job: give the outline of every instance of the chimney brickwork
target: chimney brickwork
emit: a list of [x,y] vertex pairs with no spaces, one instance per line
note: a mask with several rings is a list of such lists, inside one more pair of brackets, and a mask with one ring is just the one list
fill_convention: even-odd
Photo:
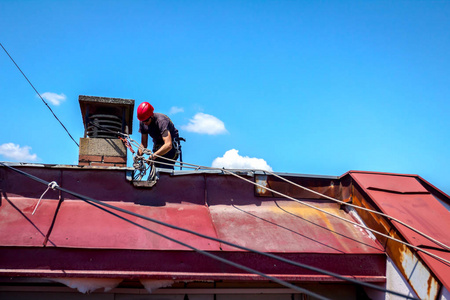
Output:
[[123,143],[120,139],[89,138],[80,138],[79,163],[80,166],[107,166],[126,167],[127,159],[127,149]]

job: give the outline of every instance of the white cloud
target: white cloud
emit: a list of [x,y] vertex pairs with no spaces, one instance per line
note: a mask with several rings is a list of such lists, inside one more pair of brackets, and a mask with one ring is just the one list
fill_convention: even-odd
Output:
[[181,126],[181,129],[185,130],[189,132],[193,132],[202,134],[215,135],[228,133],[223,122],[214,116],[199,112],[189,121],[188,125]]
[[58,94],[50,92],[46,92],[42,94],[41,93],[42,98],[57,106],[61,104],[61,102],[65,101],[67,99],[66,95],[62,94]]
[[32,154],[30,153],[31,147],[27,146],[20,147],[20,145],[17,145],[13,143],[7,143],[0,145],[0,154],[8,159],[11,159],[15,161],[26,162],[31,162],[39,160],[36,154]]
[[244,169],[263,170],[272,171],[272,169],[267,163],[264,159],[258,158],[252,158],[247,156],[243,157],[238,154],[238,150],[232,149],[226,152],[223,157],[219,157],[214,160],[211,166],[215,168],[238,169]]
[[171,115],[179,113],[184,112],[184,109],[179,107],[174,106],[172,107],[171,108],[169,114],[171,114]]

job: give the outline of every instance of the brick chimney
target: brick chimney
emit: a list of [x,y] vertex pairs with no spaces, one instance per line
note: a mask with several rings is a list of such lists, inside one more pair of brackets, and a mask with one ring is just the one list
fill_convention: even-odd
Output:
[[126,167],[127,161],[127,149],[123,143],[114,132],[119,132],[128,134],[132,134],[132,126],[134,106],[134,100],[126,99],[86,96],[80,95],[79,102],[83,118],[84,129],[84,138],[80,138],[79,157],[79,166],[102,166],[106,167],[111,166]]

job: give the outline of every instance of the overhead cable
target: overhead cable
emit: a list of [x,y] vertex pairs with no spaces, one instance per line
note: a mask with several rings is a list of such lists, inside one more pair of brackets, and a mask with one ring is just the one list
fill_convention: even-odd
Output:
[[[105,207],[136,217],[177,230],[182,231],[204,238],[225,244],[239,249],[248,251],[268,257],[302,268],[306,269],[336,278],[345,281],[360,285],[409,299],[417,299],[417,298],[397,292],[385,289],[375,285],[360,281],[331,272],[318,268],[297,262],[269,253],[263,252],[242,246],[217,238],[212,237],[187,229],[173,225],[145,216],[100,201],[87,196],[82,195],[57,186],[56,189],[69,194],[86,202],[99,208],[99,205]],[[40,183],[48,185],[49,183],[37,177],[3,163],[1,161],[0,164],[8,168]],[[126,221],[145,229],[143,225],[138,224],[119,215],[112,213],[116,216]],[[106,209],[102,209],[108,212],[113,213]],[[161,234],[153,232],[159,235]]]
[[34,90],[39,97],[47,107],[56,119],[61,125],[67,133],[71,139],[75,142],[75,143],[79,148],[79,145],[72,136],[64,125],[59,119],[48,104],[47,103],[31,82],[20,68],[8,52],[0,42],[0,45],[11,60],[17,68],[25,78]]

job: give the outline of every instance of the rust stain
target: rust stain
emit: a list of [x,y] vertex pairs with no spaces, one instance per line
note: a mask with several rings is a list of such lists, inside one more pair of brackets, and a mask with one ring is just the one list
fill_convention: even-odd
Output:
[[[323,197],[310,192],[270,175],[255,175],[255,182],[266,187],[268,187],[276,191],[295,198],[316,199],[323,199]],[[292,177],[286,176],[286,178],[293,182],[302,186],[305,186],[312,190],[331,197],[338,198],[343,198],[339,196],[342,192],[341,187],[338,180],[332,179],[317,178],[297,177]],[[279,195],[275,195],[272,193],[261,187],[255,186],[255,195],[263,197],[279,197]]]
[[[430,271],[415,254],[405,245],[401,245],[397,247],[399,254],[398,258],[401,266],[402,266],[401,271],[411,286],[419,296],[422,299],[436,299],[438,291],[440,286],[436,278],[432,275]],[[394,242],[393,244],[399,244]],[[391,245],[392,249],[394,245]]]
[[[267,175],[255,175],[255,183],[265,187],[268,187]],[[256,188],[256,194],[262,196],[270,196],[271,194],[268,190],[259,186],[255,186]]]
[[431,275],[428,279],[427,284],[428,285],[427,294],[430,295],[431,293],[431,288],[433,284],[433,281]]

